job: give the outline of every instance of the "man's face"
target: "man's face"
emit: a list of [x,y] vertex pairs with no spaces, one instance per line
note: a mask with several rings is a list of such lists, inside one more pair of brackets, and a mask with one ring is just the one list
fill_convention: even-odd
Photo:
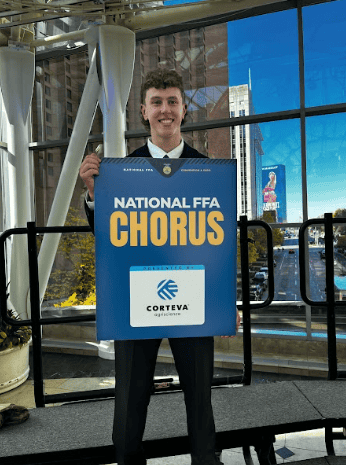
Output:
[[178,88],[172,87],[171,88],[161,89],[151,88],[146,91],[145,104],[141,104],[141,111],[144,119],[150,122],[152,141],[157,144],[158,140],[171,140],[175,142],[179,145],[181,138],[180,127],[183,119],[186,113],[186,104],[183,103],[181,92]]

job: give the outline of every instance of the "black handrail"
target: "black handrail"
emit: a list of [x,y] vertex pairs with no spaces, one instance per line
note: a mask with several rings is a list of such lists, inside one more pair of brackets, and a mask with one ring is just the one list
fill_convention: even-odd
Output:
[[[346,218],[333,218],[332,213],[325,213],[323,219],[312,219],[307,221],[300,227],[299,234],[299,255],[300,277],[300,288],[301,296],[305,303],[311,306],[321,306],[326,308],[327,312],[327,329],[328,351],[328,379],[333,380],[346,377],[346,372],[338,371],[337,366],[336,339],[335,307],[345,306],[345,302],[335,301],[334,268],[334,246],[333,225],[346,223]],[[322,225],[325,229],[325,251],[326,273],[326,301],[315,301],[310,299],[307,295],[307,291],[306,284],[307,274],[305,266],[306,261],[305,250],[305,231],[312,225]]]
[[[49,396],[44,394],[43,374],[42,363],[42,351],[41,328],[42,324],[57,324],[87,321],[95,321],[95,315],[83,315],[71,317],[53,318],[41,318],[39,285],[36,234],[55,233],[91,232],[90,226],[57,227],[36,227],[35,222],[27,222],[27,228],[18,228],[5,231],[0,237],[0,308],[2,320],[8,324],[14,326],[32,326],[32,332],[33,365],[34,379],[34,391],[35,403],[37,407],[44,407],[46,403],[57,402],[64,402],[66,396],[62,394]],[[27,235],[27,239],[29,266],[29,284],[31,311],[31,318],[26,320],[19,320],[8,317],[6,291],[7,287],[6,276],[5,253],[5,240],[15,234],[23,234]],[[76,396],[80,400],[90,398],[90,394],[82,395],[79,397],[72,393],[69,400],[76,400]],[[104,397],[114,396],[114,389],[104,389],[102,393]],[[100,391],[94,391],[95,397],[99,397]]]
[[[5,242],[11,235],[24,234],[28,235],[28,246],[29,266],[30,279],[33,280],[32,285],[35,294],[36,280],[38,284],[38,270],[35,271],[37,259],[36,234],[55,233],[71,233],[75,232],[80,233],[91,232],[90,226],[65,226],[37,227],[34,222],[28,222],[27,228],[22,228],[10,229],[4,232],[0,236],[0,308],[3,321],[13,326],[32,326],[32,319],[22,320],[17,320],[9,317],[7,313],[7,307],[6,292],[3,292],[7,285],[6,280],[5,253]],[[95,321],[95,315],[81,315],[77,316],[54,318],[41,318],[39,310],[37,321],[41,324],[59,324],[79,322],[86,322]],[[30,267],[31,262],[33,270]],[[34,276],[32,272],[34,270]]]
[[[270,305],[274,298],[274,271],[273,248],[273,239],[271,227],[266,223],[260,220],[248,221],[246,216],[241,216],[238,224],[240,231],[241,277],[242,275],[242,298],[243,304],[237,307],[243,311],[243,341],[244,363],[243,378],[242,383],[246,385],[251,384],[252,366],[251,328],[251,309],[256,309],[263,308]],[[263,302],[255,304],[250,302],[250,294],[249,287],[250,283],[249,270],[248,246],[249,242],[248,233],[248,229],[255,226],[263,227],[267,233],[268,281],[268,298]]]

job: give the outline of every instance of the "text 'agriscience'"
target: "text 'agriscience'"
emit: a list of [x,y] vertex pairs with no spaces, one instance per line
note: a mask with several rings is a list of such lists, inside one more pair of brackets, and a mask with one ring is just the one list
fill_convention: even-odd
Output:
[[206,242],[216,246],[222,244],[224,237],[224,231],[220,223],[224,222],[224,216],[220,209],[220,205],[216,197],[193,197],[190,202],[185,197],[181,198],[134,197],[124,198],[114,197],[114,211],[110,217],[110,241],[115,247],[132,246],[148,246],[149,241],[155,246],[163,246],[167,244],[173,246],[182,246],[190,244],[196,246],[202,245]]

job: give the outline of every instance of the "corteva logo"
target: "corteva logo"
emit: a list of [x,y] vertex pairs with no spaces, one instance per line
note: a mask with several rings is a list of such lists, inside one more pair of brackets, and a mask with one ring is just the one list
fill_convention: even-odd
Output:
[[[137,328],[144,327],[196,325],[205,324],[205,269],[203,265],[171,265],[159,264],[147,266],[131,266],[130,271],[130,325]],[[187,287],[185,283],[190,283]]]
[[164,300],[171,300],[175,297],[178,292],[178,287],[176,283],[173,280],[169,279],[165,279],[160,282],[157,287],[157,293],[160,298]]

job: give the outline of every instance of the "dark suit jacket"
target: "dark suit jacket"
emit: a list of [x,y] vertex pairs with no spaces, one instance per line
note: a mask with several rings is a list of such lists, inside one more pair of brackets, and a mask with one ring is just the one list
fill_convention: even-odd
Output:
[[[188,145],[188,144],[184,143],[183,151],[180,158],[209,158],[202,154]],[[145,145],[137,149],[133,152],[126,157],[147,157],[151,158],[147,143]],[[86,214],[89,224],[94,232],[94,211],[89,209],[85,201],[84,203],[85,209]]]

